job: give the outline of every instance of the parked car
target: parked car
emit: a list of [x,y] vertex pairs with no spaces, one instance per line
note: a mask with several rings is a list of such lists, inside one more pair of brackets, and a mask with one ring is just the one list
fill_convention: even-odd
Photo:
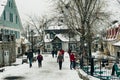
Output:
[[22,65],[24,63],[28,63],[28,60],[26,55],[23,55],[22,58]]
[[[28,60],[27,55],[23,55],[22,58],[22,65],[24,63],[28,63]],[[36,55],[34,53],[33,62],[37,60],[36,57]]]

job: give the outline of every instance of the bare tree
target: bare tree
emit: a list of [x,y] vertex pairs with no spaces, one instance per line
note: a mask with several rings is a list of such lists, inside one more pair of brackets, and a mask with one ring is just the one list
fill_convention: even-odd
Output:
[[88,44],[89,48],[89,56],[91,56],[91,49],[92,35],[96,33],[98,30],[97,31],[98,27],[102,28],[101,27],[96,25],[100,24],[105,23],[106,20],[107,22],[108,17],[109,17],[107,13],[106,15],[106,13],[102,11],[102,7],[104,7],[104,2],[101,0],[60,0],[56,3],[58,4],[57,10],[60,10],[58,11],[62,14],[62,18],[63,16],[65,21],[63,22],[71,29],[75,32],[79,34],[81,37],[81,46],[84,47],[84,45],[85,39]]
[[43,41],[44,43],[43,39],[44,41],[44,35],[45,37],[44,33],[45,29],[49,29],[48,28],[54,19],[54,17],[49,19],[48,20],[47,16],[38,17],[36,16],[33,17],[29,16],[28,15],[29,19],[27,22],[28,24],[34,28],[35,28],[41,39],[41,43]]

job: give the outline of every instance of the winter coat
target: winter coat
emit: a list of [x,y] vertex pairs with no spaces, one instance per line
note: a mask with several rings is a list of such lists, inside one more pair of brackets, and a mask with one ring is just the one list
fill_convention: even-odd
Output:
[[32,57],[33,59],[33,52],[28,52],[27,54],[27,58],[31,59]]
[[61,49],[60,51],[62,54],[63,56],[64,54],[64,50]]
[[71,49],[68,50],[69,56],[71,52]]
[[52,54],[56,53],[55,52],[54,49],[51,53]]
[[43,56],[39,54],[37,57],[37,60],[42,61],[43,60]]
[[57,58],[57,62],[62,61],[63,61],[63,55],[61,54],[59,54]]
[[70,61],[75,61],[75,56],[72,52],[70,55]]

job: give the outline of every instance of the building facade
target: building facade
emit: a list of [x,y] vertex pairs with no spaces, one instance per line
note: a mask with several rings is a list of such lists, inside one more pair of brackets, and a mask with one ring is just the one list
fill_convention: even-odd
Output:
[[[22,25],[19,15],[15,1],[16,0],[0,0],[0,33],[3,35],[14,35],[15,39],[15,44],[14,55],[18,55],[15,53],[18,53],[19,50],[18,50],[20,46],[19,42],[18,41],[20,40],[20,36],[22,29]],[[7,51],[11,53],[8,54],[12,54],[11,51]],[[2,52],[1,50],[1,52],[0,55]],[[9,45],[8,43],[7,45]]]
[[52,29],[45,30],[45,38],[44,40],[45,44],[44,42],[45,48],[45,49],[47,52],[51,52],[53,49],[57,49],[58,50],[63,49],[64,51],[68,51],[69,47],[72,51],[76,52],[77,46],[79,46],[80,41],[80,37],[71,31],[69,30],[71,29],[54,29],[56,28]]
[[119,23],[115,23],[112,27],[106,30],[106,36],[104,38],[104,42],[106,45],[106,46],[108,49],[111,55],[116,56],[120,55],[120,53],[117,52],[120,52],[120,43],[119,45],[120,39],[120,24]]

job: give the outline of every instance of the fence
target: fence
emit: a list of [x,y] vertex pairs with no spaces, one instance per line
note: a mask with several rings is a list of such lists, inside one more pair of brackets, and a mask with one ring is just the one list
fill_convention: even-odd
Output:
[[101,58],[93,58],[83,57],[80,62],[80,65],[81,69],[82,69],[88,74],[98,78],[101,80],[120,80],[120,68],[119,59],[115,60],[117,59],[115,57],[111,58],[105,58],[107,59]]

